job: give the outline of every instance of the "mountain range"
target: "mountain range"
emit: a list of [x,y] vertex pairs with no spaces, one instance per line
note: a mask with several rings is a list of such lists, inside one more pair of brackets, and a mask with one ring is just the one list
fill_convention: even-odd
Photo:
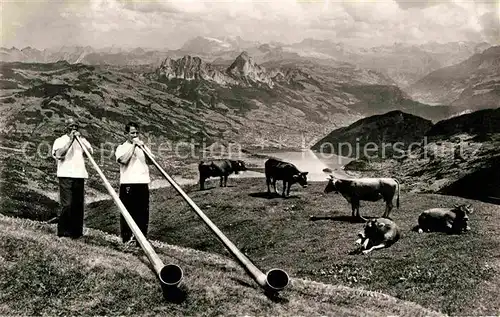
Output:
[[486,43],[478,43],[466,42],[441,44],[437,43],[430,43],[422,45],[412,45],[397,43],[391,46],[382,46],[370,48],[357,49],[338,43],[333,43],[330,41],[320,41],[312,39],[307,39],[299,43],[292,45],[290,50],[294,52],[299,52],[307,50],[315,52],[357,65],[360,67],[372,69],[385,73],[390,77],[401,87],[405,87],[433,71],[462,61],[474,54],[481,52],[490,46]]
[[[210,91],[217,91],[222,86],[237,85],[251,91],[251,82],[272,88],[277,84],[293,89],[300,86],[304,90],[312,90],[314,95],[322,91],[320,98],[334,104],[334,109],[346,104],[353,114],[372,115],[398,109],[431,119],[438,120],[459,112],[499,106],[498,47],[491,47],[486,43],[461,42],[457,43],[415,45],[399,44],[369,48],[361,48],[325,40],[306,39],[298,43],[287,45],[276,42],[262,44],[244,40],[238,37],[214,38],[196,37],[189,40],[178,50],[151,50],[140,48],[126,50],[114,47],[95,49],[91,47],[63,47],[57,50],[39,50],[29,47],[22,49],[13,48],[0,50],[1,61],[46,62],[66,61],[71,64],[77,63],[102,66],[115,71],[143,74],[150,79],[152,72],[165,83],[188,98],[198,91],[203,91],[207,83],[180,83],[186,80],[208,80],[218,86]],[[226,91],[222,95],[233,95],[230,100],[238,100],[234,93]],[[259,102],[266,105],[268,97],[258,97]],[[190,70],[183,75],[177,73],[182,70]],[[422,104],[429,104],[439,106],[430,108]],[[2,85],[11,85],[7,79]],[[345,98],[346,94],[355,98]]]
[[[246,131],[247,142],[252,143],[258,139],[271,139],[286,138],[283,143],[298,146],[299,135],[305,136],[309,139],[318,137],[333,125],[343,124],[355,118],[398,109],[424,116],[434,120],[445,118],[453,113],[453,109],[445,106],[431,107],[411,100],[409,96],[398,88],[388,76],[372,70],[363,69],[344,63],[326,65],[312,61],[290,60],[269,61],[260,65],[244,50],[230,65],[207,63],[198,57],[187,56],[177,59],[167,58],[156,71],[143,75],[154,83],[155,87],[163,86],[164,91],[176,94],[180,98],[193,101],[197,104],[216,109],[228,107],[233,110],[227,113],[232,115],[236,108],[245,118],[244,122],[249,125]],[[231,135],[232,140],[241,140],[241,135]]]
[[140,48],[128,50],[112,47],[97,49],[88,46],[84,47],[63,47],[59,49],[38,50],[30,47],[19,49],[14,47],[0,49],[0,60],[8,62],[20,61],[25,62],[56,62],[63,59],[71,63],[81,63],[95,65],[102,65],[106,64],[120,66],[148,64],[160,65],[167,57],[176,58],[181,58],[186,55],[198,56],[204,60],[218,64],[229,64],[243,51],[247,51],[257,63],[287,59],[320,61],[324,63],[336,63],[343,62],[352,64],[362,68],[372,69],[391,77],[399,86],[403,88],[415,82],[432,71],[461,62],[473,55],[481,52],[490,47],[487,43],[464,42],[438,43],[429,43],[422,45],[412,45],[397,43],[391,46],[382,46],[370,48],[361,48],[327,40],[305,39],[301,42],[288,45],[276,42],[262,43],[246,41],[238,37],[211,38],[199,36],[188,40],[181,48],[174,50],[155,50]]
[[[101,113],[114,112],[113,116],[121,116],[120,111],[135,104],[151,107],[157,103],[160,107],[188,106],[182,117],[190,120],[176,120],[174,113],[164,119],[176,123],[174,130],[169,132],[167,138],[189,138],[192,133],[200,133],[213,139],[222,139],[249,144],[260,144],[264,140],[272,140],[286,146],[299,146],[305,136],[309,143],[316,141],[337,126],[343,126],[365,116],[379,114],[394,110],[400,110],[432,120],[440,120],[464,110],[478,108],[477,104],[455,106],[430,106],[412,100],[411,95],[400,89],[392,78],[381,72],[340,61],[298,58],[282,58],[259,63],[248,51],[242,51],[231,63],[209,62],[197,56],[187,55],[177,58],[168,56],[156,67],[135,65],[124,67],[119,66],[74,64],[66,61],[44,64],[4,63],[2,67],[2,100],[5,115],[2,120],[5,126],[18,124],[10,115],[15,114],[18,119],[23,111],[32,112],[50,105],[57,105],[58,111],[67,112],[76,107],[83,113],[97,111]],[[452,67],[470,74],[475,68],[479,74],[486,65],[497,65],[495,60],[498,47],[492,47]],[[61,50],[67,58],[92,49],[86,48],[65,48]],[[271,50],[279,44],[273,43],[259,49]],[[142,55],[144,50],[136,49],[128,53]],[[91,99],[102,106],[97,107],[89,104]],[[24,54],[33,53],[35,49],[25,49]],[[242,42],[240,46],[249,46],[254,43]],[[42,98],[38,106],[33,98]],[[117,96],[123,96],[122,107]],[[312,43],[318,47],[325,41]],[[25,104],[21,109],[12,105]],[[486,74],[493,73],[488,66]],[[193,40],[187,47],[193,47]]]
[[477,109],[500,107],[500,46],[496,46],[474,55],[460,63],[434,71],[408,87],[407,91],[412,98],[419,101],[430,104],[446,104],[451,105],[457,108],[478,110]]

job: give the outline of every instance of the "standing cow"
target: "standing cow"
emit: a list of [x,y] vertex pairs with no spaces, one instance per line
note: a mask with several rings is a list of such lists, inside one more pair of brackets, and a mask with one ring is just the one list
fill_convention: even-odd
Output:
[[270,188],[270,184],[273,183],[274,192],[277,193],[276,186],[276,180],[283,180],[283,189],[282,196],[284,197],[289,196],[291,184],[298,183],[304,188],[308,187],[307,186],[307,176],[308,172],[302,172],[298,170],[296,166],[290,163],[271,158],[265,162],[265,169],[266,181],[269,195],[271,193]]
[[468,223],[469,219],[468,214],[472,213],[474,209],[471,204],[466,205],[455,205],[454,208],[434,208],[426,210],[419,215],[418,225],[415,229],[420,233],[425,232],[444,232],[450,234],[458,234],[470,230]]
[[229,175],[233,173],[237,174],[241,171],[246,171],[247,169],[244,162],[240,160],[223,160],[221,161],[215,161],[205,163],[204,161],[200,162],[198,167],[200,176],[200,190],[204,190],[204,184],[205,180],[211,177],[220,177],[220,187],[227,187],[227,180]]
[[360,201],[377,201],[383,198],[386,204],[386,208],[382,217],[389,218],[393,205],[392,201],[397,189],[397,196],[396,205],[398,209],[399,207],[400,186],[398,181],[392,178],[369,178],[347,179],[337,179],[332,175],[330,175],[329,181],[324,191],[325,193],[338,192],[351,204],[353,217],[357,216],[359,218],[365,221],[367,220],[360,215],[359,209],[360,207]]

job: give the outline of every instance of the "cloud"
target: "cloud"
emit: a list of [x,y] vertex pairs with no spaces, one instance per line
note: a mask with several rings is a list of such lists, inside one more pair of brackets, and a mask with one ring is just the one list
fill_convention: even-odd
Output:
[[158,12],[175,13],[180,13],[183,12],[168,2],[157,1],[151,0],[145,2],[143,1],[132,1],[122,0],[118,2],[120,2],[123,6],[124,9],[126,9],[146,13]]
[[361,22],[376,23],[386,21],[384,22],[390,23],[399,20],[402,13],[400,9],[396,2],[391,1],[369,2],[359,2],[346,0],[341,4],[343,4],[343,8],[347,13],[353,17],[355,21]]
[[498,44],[498,5],[495,1],[431,0],[413,1],[395,0],[365,1],[343,0],[302,1],[296,0],[264,1],[238,0],[209,1],[201,0],[96,0],[63,2],[44,0],[33,2],[29,0],[2,1],[3,23],[1,33],[3,46],[35,46],[40,48],[67,45],[117,46],[134,47],[178,48],[190,38],[201,35],[217,37],[238,35],[247,40],[260,41],[298,42],[307,37],[362,43],[367,46],[378,45],[389,45],[395,42],[422,43],[428,41],[447,42],[451,41],[486,40]]
[[401,9],[405,10],[413,8],[419,8],[421,9],[448,2],[447,0],[423,0],[419,1],[411,0],[396,0],[397,3]]
[[499,44],[500,46],[500,18],[498,13],[494,12],[489,12],[484,14],[479,18],[479,22],[483,30],[483,33],[485,37],[489,42]]

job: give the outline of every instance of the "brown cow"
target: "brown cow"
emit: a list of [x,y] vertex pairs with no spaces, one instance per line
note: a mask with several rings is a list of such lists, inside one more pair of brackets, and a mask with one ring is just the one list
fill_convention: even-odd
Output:
[[360,245],[363,254],[366,254],[374,250],[388,247],[398,241],[400,237],[400,230],[396,223],[389,219],[383,218],[376,219],[372,219],[367,222],[364,227],[364,230],[358,234],[359,238],[356,242],[356,244]]
[[326,193],[334,192],[339,192],[347,201],[351,203],[353,217],[357,216],[359,218],[365,221],[367,220],[359,214],[360,200],[367,201],[379,201],[382,197],[386,204],[386,208],[382,217],[389,218],[393,205],[392,201],[397,189],[397,196],[396,205],[398,209],[399,207],[400,186],[398,181],[392,178],[369,178],[347,179],[338,179],[331,175],[330,176],[329,181],[324,191]]
[[204,190],[204,184],[205,180],[211,177],[220,177],[220,187],[227,187],[227,180],[229,175],[233,173],[237,174],[241,171],[246,171],[247,169],[244,162],[240,160],[223,160],[221,161],[214,161],[205,163],[204,161],[200,162],[198,167],[200,176],[200,190]]
[[419,215],[418,225],[415,229],[420,233],[425,232],[445,232],[451,234],[458,234],[470,230],[468,223],[469,217],[467,216],[475,210],[470,204],[467,205],[463,204],[454,206],[454,208],[434,208],[426,210]]
[[270,188],[271,182],[274,188],[274,192],[277,193],[276,188],[276,180],[283,180],[283,189],[282,196],[284,197],[289,196],[290,192],[290,188],[292,184],[297,183],[301,185],[304,189],[308,186],[307,181],[307,176],[308,172],[303,172],[299,171],[297,167],[290,163],[282,161],[273,158],[269,158],[265,163],[265,173],[267,186],[269,195],[271,193]]

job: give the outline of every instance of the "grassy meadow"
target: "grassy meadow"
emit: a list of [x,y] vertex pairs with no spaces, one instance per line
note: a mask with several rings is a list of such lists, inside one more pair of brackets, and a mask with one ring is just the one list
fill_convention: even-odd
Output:
[[292,278],[290,287],[281,293],[279,297],[271,299],[252,281],[236,263],[222,256],[154,241],[153,246],[164,263],[180,264],[185,274],[178,290],[163,293],[145,255],[138,249],[124,247],[117,236],[107,234],[98,230],[86,229],[84,238],[76,240],[55,237],[55,226],[25,219],[17,219],[0,215],[0,315],[5,316],[191,316],[311,316],[315,315],[330,316],[375,316],[386,315],[409,316],[441,316],[414,303],[404,301],[384,294],[340,285],[331,285],[299,278]]
[[[219,188],[217,179],[209,183],[210,190],[199,191],[197,185],[185,186],[185,190],[212,221],[245,253],[264,271],[276,267],[286,270],[292,277],[380,292],[450,315],[495,315],[500,313],[500,243],[500,206],[461,198],[431,194],[418,194],[402,192],[400,210],[394,209],[392,217],[402,230],[402,238],[392,247],[373,252],[368,255],[348,255],[355,247],[356,235],[362,228],[364,224],[353,222],[350,216],[350,206],[341,195],[323,194],[325,183],[312,183],[306,190],[294,185],[289,199],[267,197],[264,179],[230,179],[227,188]],[[230,256],[215,236],[172,188],[162,188],[152,192],[149,238],[170,244]],[[421,234],[411,231],[421,211],[428,208],[452,206],[457,203],[470,203],[474,204],[475,212],[471,216],[472,232],[459,236],[436,233]],[[86,224],[114,234],[118,233],[118,210],[111,201],[102,201],[88,205]],[[381,202],[371,203],[362,202],[361,212],[364,216],[373,217],[382,215],[385,205]],[[327,218],[314,221],[309,220],[310,215]]]

